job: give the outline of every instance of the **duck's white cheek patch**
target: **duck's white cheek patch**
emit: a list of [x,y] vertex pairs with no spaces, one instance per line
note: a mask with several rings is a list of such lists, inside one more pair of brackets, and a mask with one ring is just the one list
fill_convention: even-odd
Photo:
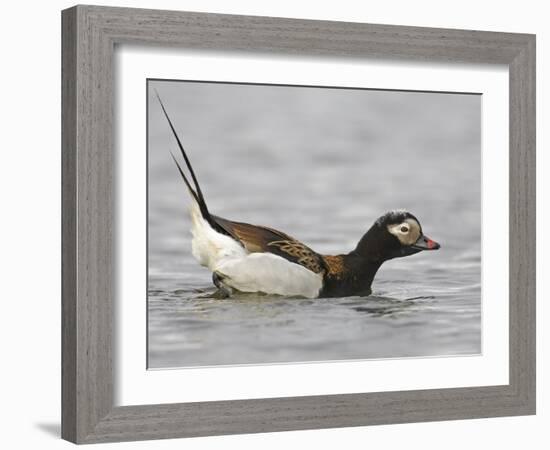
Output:
[[390,233],[398,238],[401,244],[405,245],[409,245],[408,242],[407,235],[401,231],[401,227],[403,227],[403,224],[398,224],[394,225],[388,225],[387,230],[388,228],[389,234]]
[[398,227],[400,227],[400,225],[398,224],[396,225],[388,225],[387,228],[390,233],[396,236],[399,236]]
[[415,220],[411,219],[407,219],[407,223],[408,222],[410,226],[410,230],[408,234],[409,236],[409,245],[411,245],[415,243],[419,238],[421,234],[420,227],[420,226]]
[[[400,224],[390,225],[389,224],[387,228],[389,232],[398,238],[402,245],[412,245],[417,241],[420,236],[420,228],[419,224],[415,221],[411,219],[407,219],[406,221]],[[406,227],[406,232],[401,230]]]

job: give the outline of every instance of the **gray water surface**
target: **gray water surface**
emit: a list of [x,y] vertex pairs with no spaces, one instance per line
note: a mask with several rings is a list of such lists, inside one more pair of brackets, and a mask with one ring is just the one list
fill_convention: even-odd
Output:
[[[150,368],[313,361],[478,354],[481,350],[481,203],[480,95],[469,95],[149,81],[148,246],[148,364]],[[152,88],[159,91],[189,154],[211,211],[229,219],[269,226],[288,233],[324,255],[350,252],[375,219],[390,209],[403,208],[413,213],[421,221],[425,234],[442,244],[442,249],[386,262],[377,274],[371,296],[308,300],[249,294],[222,300],[215,298],[210,273],[192,258],[187,193],[168,151],[178,152]]]

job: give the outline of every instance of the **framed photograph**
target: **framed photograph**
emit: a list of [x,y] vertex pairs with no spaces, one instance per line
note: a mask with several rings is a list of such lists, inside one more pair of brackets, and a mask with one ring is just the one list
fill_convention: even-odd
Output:
[[62,12],[63,233],[62,436],[76,444],[535,414],[535,39],[534,35],[89,6],[76,6]]

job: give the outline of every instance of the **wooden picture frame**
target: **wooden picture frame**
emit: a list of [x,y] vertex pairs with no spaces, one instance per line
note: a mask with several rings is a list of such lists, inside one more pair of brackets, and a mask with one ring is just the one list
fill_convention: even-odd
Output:
[[[77,443],[88,443],[357,426],[380,424],[535,414],[535,35],[242,16],[90,6],[76,6],[62,12],[62,274],[62,438]],[[510,264],[509,305],[509,385],[406,391],[113,407],[113,304],[114,298],[113,227],[114,205],[113,194],[113,51],[118,43],[151,44],[168,47],[265,52],[269,54],[321,55],[335,57],[379,57],[440,62],[445,61],[507,65],[509,69],[509,158]]]

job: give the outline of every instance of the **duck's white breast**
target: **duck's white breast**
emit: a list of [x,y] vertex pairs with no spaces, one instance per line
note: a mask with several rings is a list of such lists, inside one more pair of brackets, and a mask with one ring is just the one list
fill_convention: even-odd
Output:
[[215,271],[224,276],[224,283],[242,292],[260,292],[288,296],[300,296],[310,298],[317,297],[322,287],[322,275],[313,272],[300,265],[291,262],[279,256],[269,253],[252,253],[242,258],[237,258],[225,260],[216,267]]

